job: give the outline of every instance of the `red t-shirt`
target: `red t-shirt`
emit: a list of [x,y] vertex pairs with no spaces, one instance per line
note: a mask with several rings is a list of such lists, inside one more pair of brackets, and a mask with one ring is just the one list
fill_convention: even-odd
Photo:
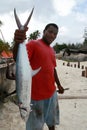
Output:
[[55,65],[56,67],[55,53],[52,47],[49,46],[44,43],[41,39],[36,41],[34,40],[30,41],[26,46],[27,47],[28,55],[31,66],[33,70],[38,69],[40,66],[41,68],[41,69],[34,77],[33,75],[32,82],[32,87],[31,98],[34,100],[41,100],[46,99],[50,97],[51,97],[54,92],[56,88],[55,86],[54,71]]

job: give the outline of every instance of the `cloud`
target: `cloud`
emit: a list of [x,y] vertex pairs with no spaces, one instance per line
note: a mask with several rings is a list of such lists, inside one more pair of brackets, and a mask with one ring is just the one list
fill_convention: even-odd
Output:
[[76,4],[76,0],[53,0],[54,9],[58,12],[58,14],[62,16],[66,16],[70,14]]
[[[35,4],[35,9],[33,15],[29,24],[29,29],[27,33],[27,36],[31,33],[35,31],[35,30],[39,30],[41,32],[41,36],[42,35],[45,25],[51,22],[58,24],[59,28],[59,32],[57,42],[65,42],[69,41],[74,42],[78,42],[78,39],[81,39],[83,35],[84,31],[84,29],[87,25],[87,0],[32,0],[14,0],[16,1],[11,0],[5,1],[7,0],[4,0],[0,2],[1,7],[0,8],[0,19],[3,23],[3,24],[0,28],[2,31],[6,41],[10,42],[8,43],[12,42],[14,36],[14,32],[17,27],[14,17],[14,13],[13,11],[15,6],[17,13],[22,23],[23,24],[24,24],[28,16],[31,11],[32,8]],[[1,39],[1,34],[0,37]]]
[[79,13],[76,14],[76,20],[80,22],[87,23],[87,15],[82,13],[77,12]]
[[59,35],[65,36],[68,35],[69,31],[67,27],[61,26],[63,27],[60,27]]
[[[14,34],[13,30],[14,32],[14,28],[16,28],[16,24],[14,23],[14,19],[11,11],[8,16],[8,14],[6,14],[0,15],[0,20],[2,21],[3,25],[1,27],[2,32],[5,40],[9,42],[10,40],[11,42]],[[0,38],[1,38],[1,37],[0,36]]]

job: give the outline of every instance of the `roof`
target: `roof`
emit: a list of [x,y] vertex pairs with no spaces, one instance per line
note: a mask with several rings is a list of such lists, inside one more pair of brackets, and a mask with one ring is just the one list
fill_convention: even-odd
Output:
[[1,51],[3,52],[1,54],[2,58],[12,58],[13,56],[12,52]]

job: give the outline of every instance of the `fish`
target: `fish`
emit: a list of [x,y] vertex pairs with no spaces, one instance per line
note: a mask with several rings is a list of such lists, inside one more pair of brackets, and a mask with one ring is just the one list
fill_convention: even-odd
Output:
[[[30,104],[31,100],[31,92],[32,80],[32,76],[36,75],[39,71],[40,71],[41,67],[37,68],[39,69],[33,70],[30,64],[26,48],[26,45],[25,40],[24,42],[19,44],[17,55],[16,62],[16,89],[17,95],[19,106],[20,114],[23,120],[26,121],[27,121],[27,120],[29,116],[30,111],[31,113],[31,105],[33,104]],[[15,8],[14,10],[14,14],[18,28],[21,30],[25,29],[27,26],[30,20],[33,13],[34,8],[33,8],[29,16],[29,17],[24,25],[22,25],[17,15],[16,10]]]

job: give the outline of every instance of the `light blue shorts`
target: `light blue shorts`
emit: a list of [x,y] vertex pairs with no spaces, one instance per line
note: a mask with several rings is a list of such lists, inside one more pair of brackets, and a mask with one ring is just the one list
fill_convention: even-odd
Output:
[[55,92],[51,98],[44,100],[37,101],[33,100],[32,99],[31,104],[33,104],[31,109],[33,110],[31,111],[28,119],[28,120],[26,124],[26,130],[42,130],[45,122],[47,125],[47,126],[51,127],[52,126],[60,124],[59,123],[59,112],[58,97],[57,92]]

